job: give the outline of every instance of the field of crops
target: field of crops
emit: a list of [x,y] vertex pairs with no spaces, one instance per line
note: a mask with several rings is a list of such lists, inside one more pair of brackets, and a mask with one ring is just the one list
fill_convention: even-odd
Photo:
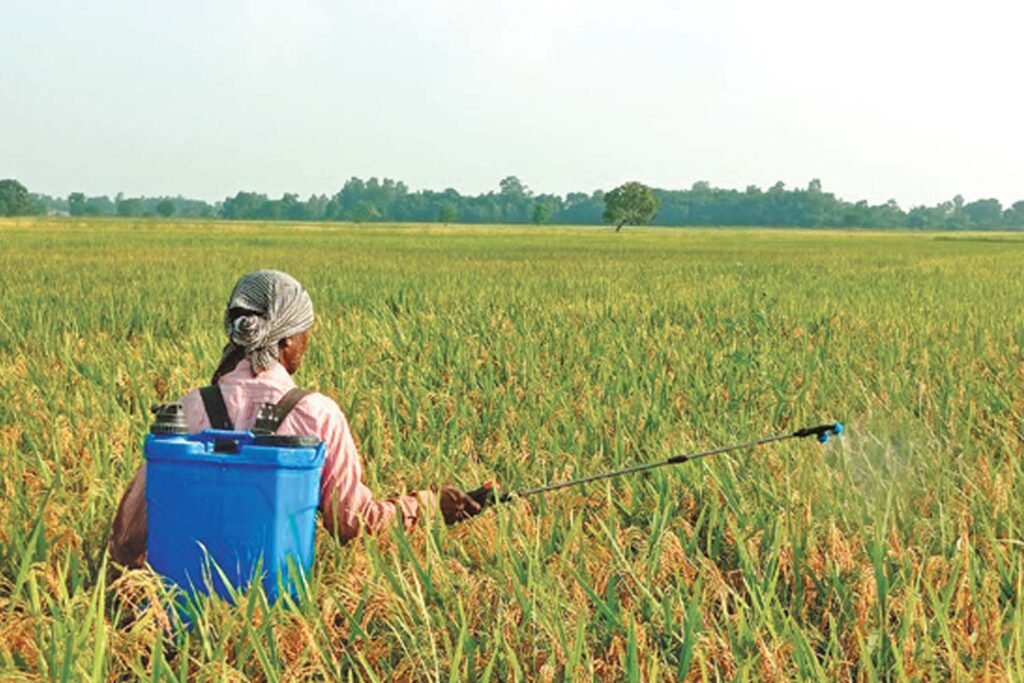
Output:
[[[771,680],[999,680],[1024,678],[1024,236],[887,234],[752,230],[635,230],[257,225],[25,219],[0,221],[0,678],[212,680],[546,681]],[[222,306],[237,275],[262,266],[288,270],[307,285],[319,315],[299,383],[334,396],[350,418],[371,488],[380,495],[449,481],[469,488],[491,478],[512,489],[832,420],[847,422],[849,435],[825,447],[802,440],[575,489],[492,510],[456,528],[433,527],[340,545],[321,532],[309,595],[268,609],[254,589],[238,608],[214,602],[189,634],[165,634],[152,579],[139,571],[109,584],[104,544],[117,499],[140,460],[149,407],[207,382],[223,345]]]

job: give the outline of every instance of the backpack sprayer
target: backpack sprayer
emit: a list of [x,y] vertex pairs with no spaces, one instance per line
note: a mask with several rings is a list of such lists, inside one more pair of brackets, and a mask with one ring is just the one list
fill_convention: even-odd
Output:
[[[285,411],[280,403],[264,406],[252,431],[235,430],[228,423],[214,423],[216,428],[189,435],[183,407],[178,403],[158,407],[144,446],[146,460],[147,560],[156,572],[189,594],[216,592],[225,599],[234,600],[234,590],[242,590],[252,582],[261,582],[268,601],[273,603],[283,592],[296,596],[312,570],[317,513],[325,448],[319,437],[275,433]],[[178,602],[179,615],[188,622],[188,600]]]
[[844,430],[843,424],[838,422],[803,428],[791,433],[780,434],[761,438],[743,443],[720,447],[695,453],[679,454],[660,461],[645,463],[564,481],[519,490],[513,493],[497,493],[493,483],[489,482],[466,494],[483,508],[499,503],[506,503],[517,499],[625,475],[648,471],[666,466],[680,464],[707,457],[792,439],[814,437],[822,444],[827,443],[831,436],[840,436]]

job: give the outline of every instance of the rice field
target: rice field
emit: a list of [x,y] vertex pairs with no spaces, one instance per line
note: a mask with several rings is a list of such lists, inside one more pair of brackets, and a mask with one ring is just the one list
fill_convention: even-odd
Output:
[[[770,230],[595,229],[257,224],[0,219],[0,680],[327,681],[1021,680],[1024,676],[1024,234],[929,234]],[[235,606],[213,600],[190,632],[167,629],[157,580],[141,571],[113,580],[104,546],[118,497],[139,463],[151,407],[208,382],[223,343],[222,308],[237,276],[262,266],[288,270],[307,285],[319,315],[298,383],[333,396],[350,417],[369,485],[379,496],[449,482],[472,488],[488,479],[514,489],[834,420],[845,421],[849,434],[824,446],[801,440],[574,489],[497,508],[454,528],[440,525],[340,545],[320,529],[313,575],[305,595],[270,606],[255,588]]]

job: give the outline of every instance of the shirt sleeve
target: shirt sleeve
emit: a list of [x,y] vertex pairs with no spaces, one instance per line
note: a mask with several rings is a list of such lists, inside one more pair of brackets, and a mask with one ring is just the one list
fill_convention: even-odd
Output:
[[329,411],[321,430],[321,438],[325,441],[326,457],[321,480],[321,509],[325,526],[343,543],[355,538],[362,530],[374,534],[389,526],[397,514],[407,531],[415,526],[420,518],[428,515],[438,506],[435,493],[426,490],[382,500],[375,500],[373,494],[362,481],[362,468],[358,452],[347,421],[340,409]]

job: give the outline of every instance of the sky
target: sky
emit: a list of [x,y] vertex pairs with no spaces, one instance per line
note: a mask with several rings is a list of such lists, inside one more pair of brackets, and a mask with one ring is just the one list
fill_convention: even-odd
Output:
[[535,192],[593,191],[633,180],[668,189],[683,189],[702,179],[721,187],[805,186],[814,177],[843,199],[896,200],[905,208],[947,200],[959,192],[969,200],[994,197],[1007,204],[1024,198],[1024,50],[1020,40],[1024,2],[916,0],[707,0],[700,2],[573,0],[363,0],[182,0],[0,1],[0,178],[15,177],[33,192],[187,196],[216,201],[243,189],[269,193],[334,194],[349,176],[399,178],[412,188],[488,192],[506,175],[516,175]]

